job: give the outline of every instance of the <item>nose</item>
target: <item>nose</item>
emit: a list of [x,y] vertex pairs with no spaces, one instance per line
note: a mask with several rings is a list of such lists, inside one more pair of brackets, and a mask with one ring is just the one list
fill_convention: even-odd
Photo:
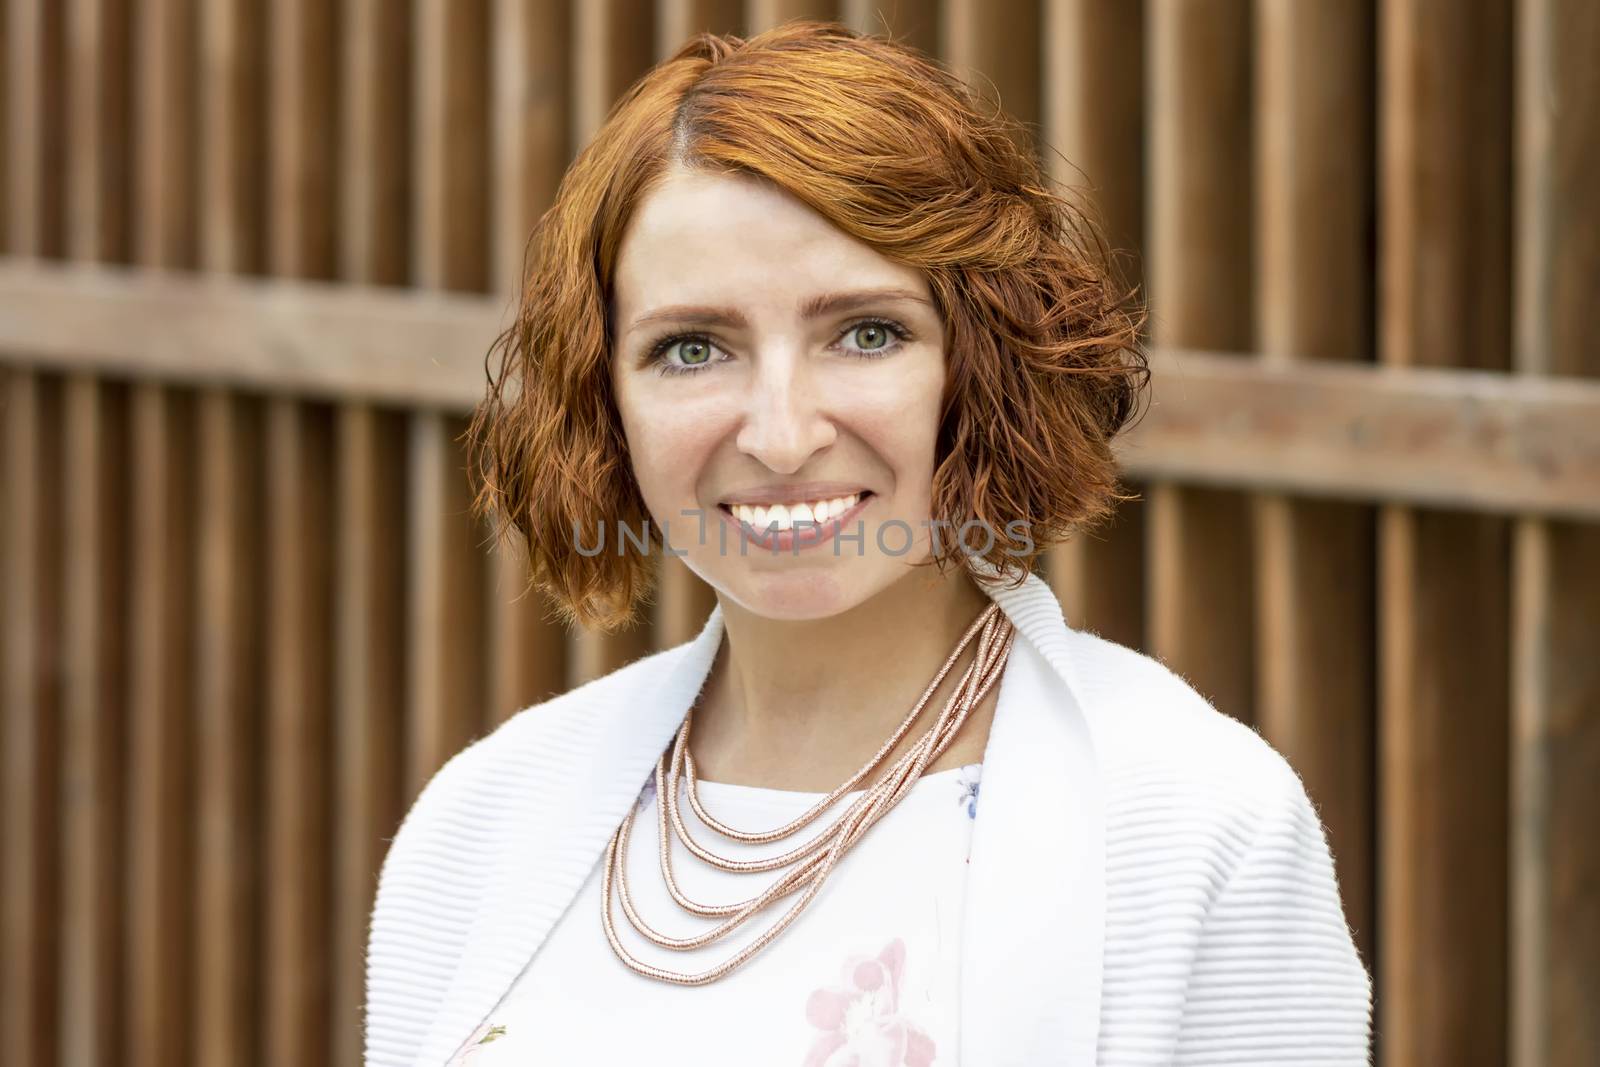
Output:
[[735,441],[740,451],[757,459],[775,473],[792,474],[802,469],[811,456],[832,444],[838,432],[826,412],[815,379],[804,358],[797,351],[768,351],[757,362],[757,372],[750,378],[743,422]]

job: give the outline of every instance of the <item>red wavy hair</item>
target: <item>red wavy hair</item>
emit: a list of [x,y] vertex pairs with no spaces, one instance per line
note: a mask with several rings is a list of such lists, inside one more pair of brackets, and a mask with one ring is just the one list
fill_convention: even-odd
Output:
[[[655,182],[674,164],[754,175],[795,196],[850,236],[926,274],[945,323],[948,369],[931,494],[935,519],[985,522],[996,538],[983,557],[1016,582],[1023,581],[1044,548],[1105,517],[1122,496],[1109,442],[1133,414],[1148,375],[1139,341],[1143,312],[1113,277],[1104,243],[1086,215],[1050,184],[1015,122],[986,105],[955,76],[911,47],[828,23],[799,21],[749,39],[701,34],[646,74],[617,101],[597,135],[572,163],[532,235],[519,314],[488,352],[488,391],[466,432],[479,512],[526,539],[531,580],[550,593],[566,623],[611,630],[631,623],[653,587],[661,551],[581,555],[573,531],[651,523],[632,473],[610,376],[612,278],[625,227]],[[967,563],[970,549],[944,539],[931,564]],[[1011,524],[1028,524],[1020,540]]]

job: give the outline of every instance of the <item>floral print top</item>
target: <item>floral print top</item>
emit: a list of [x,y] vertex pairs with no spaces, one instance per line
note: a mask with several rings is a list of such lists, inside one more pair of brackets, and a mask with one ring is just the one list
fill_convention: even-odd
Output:
[[[810,905],[783,934],[730,975],[700,987],[677,986],[637,976],[614,956],[601,927],[600,865],[595,870],[521,976],[480,1026],[465,1039],[446,1067],[527,1067],[542,1063],[692,1063],[699,1065],[793,1064],[797,1067],[941,1067],[956,1063],[961,914],[972,826],[977,816],[981,763],[926,775],[845,855]],[[667,894],[659,867],[654,778],[642,788],[629,844],[628,883],[636,908],[648,924],[668,936],[685,937],[716,924],[683,911]],[[743,830],[782,826],[815,804],[823,795],[701,782],[701,801],[718,820]],[[614,903],[614,927],[633,956],[672,970],[695,973],[720,963],[766,930],[797,897],[790,895],[712,945],[688,951],[669,951],[643,938]],[[673,875],[688,898],[710,904],[735,903],[755,896],[783,872],[730,874],[697,861],[672,837]],[[786,840],[757,846],[731,841],[709,831],[682,797],[679,809],[693,838],[727,857],[753,858],[787,852],[838,817],[859,794],[850,793],[812,824]]]

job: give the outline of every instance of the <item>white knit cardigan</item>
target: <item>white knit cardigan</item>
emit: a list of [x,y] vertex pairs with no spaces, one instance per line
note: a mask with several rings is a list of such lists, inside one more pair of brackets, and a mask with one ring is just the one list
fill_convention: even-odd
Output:
[[[1148,1064],[1369,1064],[1372,984],[1347,927],[1322,824],[1296,773],[1255,731],[1220,713],[1161,663],[1068,625],[1048,584],[1032,575],[1020,588],[986,587],[1018,629],[984,756],[983,800],[974,826],[963,927],[958,1062],[965,1067],[1076,1067]],[[720,606],[697,637],[524,711],[450,760],[431,780],[402,823],[381,871],[367,949],[366,1062],[373,1067],[443,1064],[496,1005],[576,895],[702,685],[724,633]],[[693,1048],[663,1044],[662,1064],[693,1063]]]

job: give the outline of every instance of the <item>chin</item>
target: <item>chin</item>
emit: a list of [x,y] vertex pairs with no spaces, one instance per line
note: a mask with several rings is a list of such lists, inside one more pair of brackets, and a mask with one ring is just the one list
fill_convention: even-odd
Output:
[[759,559],[753,555],[746,560],[735,557],[716,559],[710,572],[690,563],[692,569],[722,597],[754,615],[775,620],[810,621],[839,615],[859,606],[907,575],[908,568],[904,560],[893,558],[828,558],[814,566],[791,559]]

